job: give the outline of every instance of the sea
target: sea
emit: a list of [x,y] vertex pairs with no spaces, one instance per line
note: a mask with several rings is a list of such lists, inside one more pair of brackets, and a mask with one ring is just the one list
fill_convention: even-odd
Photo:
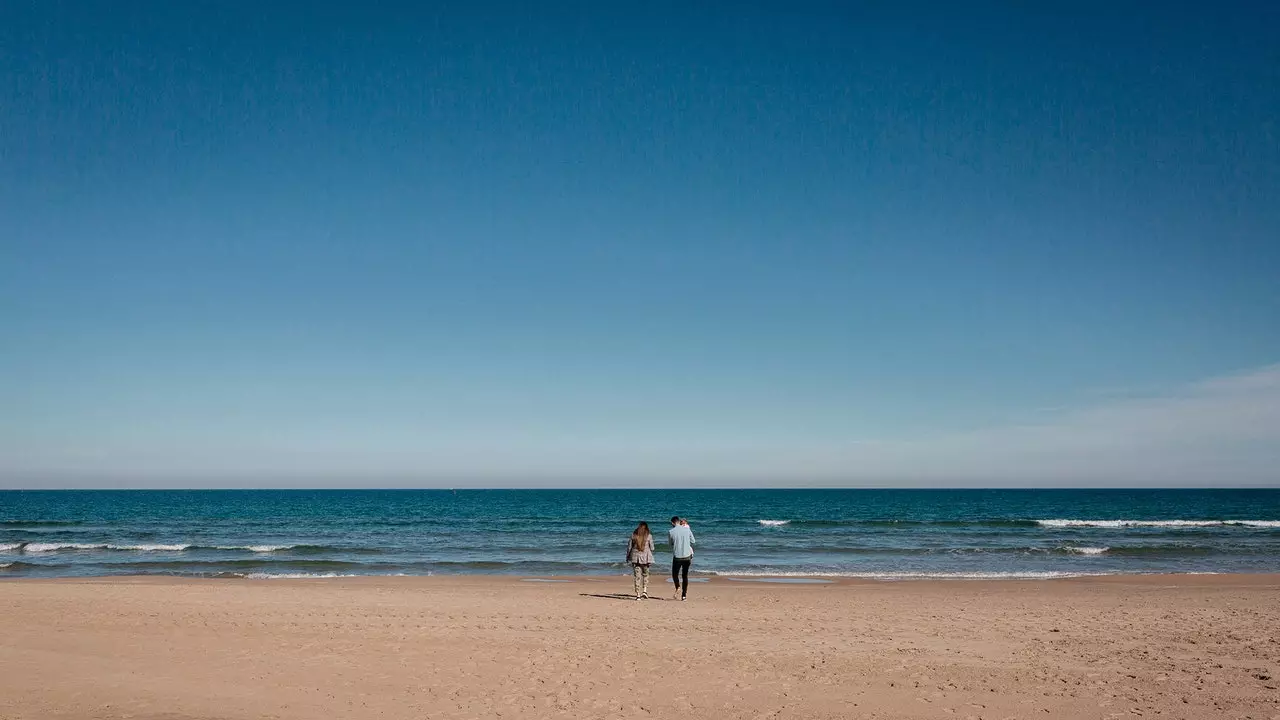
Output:
[[1164,490],[995,490],[800,489],[458,490],[218,490],[0,491],[0,582],[5,578],[161,575],[263,579],[387,575],[503,574],[533,578],[624,573],[626,541],[638,520],[653,528],[661,565],[671,515],[687,516],[696,537],[694,575],[740,578],[1051,578],[1110,574],[1280,572],[1280,489]]

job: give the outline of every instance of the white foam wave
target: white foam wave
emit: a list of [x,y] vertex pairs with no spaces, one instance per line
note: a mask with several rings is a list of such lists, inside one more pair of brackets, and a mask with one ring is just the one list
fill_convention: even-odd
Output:
[[719,576],[732,577],[826,577],[893,580],[918,579],[1049,579],[1108,575],[1114,573],[1086,572],[1035,571],[1019,572],[1015,571],[1003,572],[996,571],[986,572],[923,572],[901,571],[868,572],[846,571],[732,571],[702,570],[703,573]]
[[289,573],[278,573],[256,572],[246,574],[244,577],[248,579],[315,579],[345,577],[356,577],[359,576],[355,574],[339,573],[305,573],[301,572]]
[[105,545],[77,543],[42,543],[35,542],[27,543],[23,548],[24,552],[31,553],[55,552],[65,550],[90,550],[105,549]]
[[221,546],[216,546],[215,549],[220,550],[244,550],[256,553],[266,553],[292,549],[299,546],[291,545],[270,545],[263,544],[259,545]]
[[72,550],[76,551],[99,550],[133,551],[146,552],[176,552],[185,550],[193,546],[186,544],[133,544],[129,545],[109,544],[65,543],[28,543],[21,549],[28,553],[40,553]]
[[1109,551],[1110,547],[1093,547],[1071,546],[1063,546],[1061,549],[1071,553],[1086,555],[1100,555]]
[[[31,543],[10,543],[0,544],[0,552],[23,550],[34,553],[66,551],[103,550],[147,552],[178,552],[202,548],[191,544],[157,544],[59,543],[35,542]],[[267,553],[294,549],[303,546],[295,545],[282,545],[256,544],[254,545],[217,546],[211,549],[234,551],[247,551],[257,553]]]
[[1069,519],[1042,519],[1036,521],[1040,526],[1057,528],[1072,527],[1121,528],[1126,527],[1160,527],[1183,528],[1238,526],[1260,528],[1280,528],[1280,520],[1186,520],[1180,519],[1158,520],[1129,520],[1125,519],[1113,520]]
[[758,520],[760,525],[765,526],[784,526],[790,524],[791,520],[783,520],[763,519]]

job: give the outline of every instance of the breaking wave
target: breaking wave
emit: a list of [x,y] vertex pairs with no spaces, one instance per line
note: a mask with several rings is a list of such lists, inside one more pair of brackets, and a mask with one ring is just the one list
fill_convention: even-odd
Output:
[[235,551],[262,554],[278,552],[289,552],[302,554],[335,552],[348,553],[380,553],[378,548],[358,548],[335,546],[303,544],[281,545],[264,544],[208,546],[183,543],[62,543],[40,542],[12,542],[0,544],[0,552],[48,553],[79,551],[172,552],[199,551]]
[[56,521],[34,520],[5,520],[0,522],[0,527],[7,528],[25,528],[54,527],[71,526],[84,524],[80,521]]
[[[358,575],[343,573],[306,573],[304,572],[294,573],[285,572],[277,573],[255,572],[246,574],[239,576],[248,579],[316,579],[346,577],[355,577]],[[234,575],[228,575],[225,577],[230,577]]]
[[84,551],[105,550],[151,552],[178,552],[186,550],[193,546],[185,544],[136,544],[126,545],[103,543],[52,543],[31,542],[20,545],[20,551],[26,553],[42,553],[66,551]]
[[1136,520],[1122,519],[1112,520],[1078,519],[1043,519],[1034,521],[1042,527],[1061,528],[1091,527],[1098,528],[1154,527],[1171,528],[1195,528],[1235,526],[1257,528],[1280,528],[1280,520],[1196,520],[1178,519],[1156,520]]
[[1116,573],[1091,572],[1043,571],[978,571],[971,572],[961,571],[948,572],[944,571],[933,572],[927,571],[809,571],[730,570],[700,570],[704,574],[727,577],[822,577],[889,580],[924,579],[1047,579],[1111,575]]
[[1069,546],[1064,546],[1059,549],[1069,553],[1085,555],[1100,555],[1108,552],[1112,548],[1106,547]]

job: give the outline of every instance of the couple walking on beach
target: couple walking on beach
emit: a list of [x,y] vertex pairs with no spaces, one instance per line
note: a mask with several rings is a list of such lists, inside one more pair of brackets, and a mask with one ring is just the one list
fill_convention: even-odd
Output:
[[[694,536],[687,520],[676,516],[671,518],[671,528],[668,533],[673,556],[672,565],[672,578],[674,585],[673,599],[678,598],[683,601],[687,598],[688,582],[688,575],[693,555]],[[633,566],[634,590],[637,601],[648,597],[648,586],[650,567],[654,561],[654,544],[648,523],[641,521],[633,532],[629,541],[626,561]]]

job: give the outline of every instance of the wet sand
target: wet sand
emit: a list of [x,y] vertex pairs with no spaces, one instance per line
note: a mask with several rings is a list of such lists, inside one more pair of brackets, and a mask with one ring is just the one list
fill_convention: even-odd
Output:
[[[1280,575],[1119,577],[1031,581],[840,581],[827,584],[778,584],[717,579],[693,585],[689,602],[630,600],[630,577],[568,578],[569,582],[529,582],[507,577],[348,578],[313,580],[202,580],[157,578],[0,580],[0,718],[191,720],[267,718],[913,718],[1280,718]],[[661,596],[671,585],[654,582]]]

